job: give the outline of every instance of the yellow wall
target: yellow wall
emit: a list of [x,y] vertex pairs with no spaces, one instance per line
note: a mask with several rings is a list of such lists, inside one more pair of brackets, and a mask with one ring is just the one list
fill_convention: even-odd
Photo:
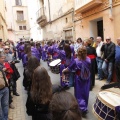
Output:
[[[96,25],[95,27],[94,23],[91,30],[91,21],[93,21],[93,22],[98,20],[98,22],[100,18],[101,19],[103,20],[103,25],[104,37],[104,41],[106,37],[109,36],[111,37],[112,41],[116,43],[116,38],[120,37],[120,24],[119,26],[120,20],[120,4],[117,5],[114,5],[112,9],[113,20],[111,20],[109,16],[110,10],[110,9],[108,6],[105,10],[104,7],[99,6],[93,9],[90,9],[87,14],[87,12],[82,14],[83,18],[82,18],[79,20],[75,22],[75,28],[76,40],[79,37],[83,38],[83,39],[87,37],[87,38],[92,36],[92,38],[93,36],[96,40],[97,34],[96,30],[93,34],[92,29],[94,29],[95,31],[96,27],[95,29]],[[87,15],[88,13],[88,17]],[[93,12],[94,11],[96,12]]]
[[5,9],[6,11],[5,7],[4,0],[0,0],[0,39],[1,37],[4,41],[7,40],[7,27],[5,15]]

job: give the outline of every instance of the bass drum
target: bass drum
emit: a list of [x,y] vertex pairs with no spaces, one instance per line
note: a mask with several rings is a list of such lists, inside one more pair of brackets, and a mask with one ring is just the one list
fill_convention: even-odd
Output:
[[117,112],[115,111],[115,107],[120,105],[120,95],[116,93],[108,91],[101,91],[97,96],[97,98],[94,105],[93,106],[93,113],[97,116],[98,120],[117,120]]

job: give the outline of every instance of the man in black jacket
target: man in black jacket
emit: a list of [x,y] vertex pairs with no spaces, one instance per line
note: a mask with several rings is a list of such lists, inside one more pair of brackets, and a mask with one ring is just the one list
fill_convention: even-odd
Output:
[[107,37],[106,40],[106,44],[104,45],[103,46],[101,49],[102,52],[104,52],[104,58],[103,56],[104,63],[103,61],[102,69],[104,73],[106,78],[107,78],[106,84],[109,84],[111,81],[112,80],[113,66],[115,58],[115,44],[112,42],[110,37]]

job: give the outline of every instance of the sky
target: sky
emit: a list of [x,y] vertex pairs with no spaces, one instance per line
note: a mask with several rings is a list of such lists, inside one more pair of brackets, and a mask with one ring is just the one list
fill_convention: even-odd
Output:
[[37,20],[36,13],[39,9],[38,0],[27,0],[28,8],[29,19],[30,25],[31,31],[30,29],[31,34],[31,38],[33,38],[35,40],[41,40],[42,36],[41,35],[41,29],[40,31],[39,26],[36,21]]

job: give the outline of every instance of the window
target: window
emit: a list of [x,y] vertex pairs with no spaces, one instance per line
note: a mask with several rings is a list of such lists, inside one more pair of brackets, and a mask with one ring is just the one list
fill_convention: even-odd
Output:
[[19,21],[24,20],[24,18],[23,11],[17,11],[17,20],[21,20]]
[[23,30],[26,30],[26,26],[23,26]]
[[19,30],[22,30],[22,26],[19,26]]
[[16,5],[20,5],[21,7],[22,3],[21,0],[15,0],[16,4]]
[[19,26],[19,30],[26,30],[26,26]]

